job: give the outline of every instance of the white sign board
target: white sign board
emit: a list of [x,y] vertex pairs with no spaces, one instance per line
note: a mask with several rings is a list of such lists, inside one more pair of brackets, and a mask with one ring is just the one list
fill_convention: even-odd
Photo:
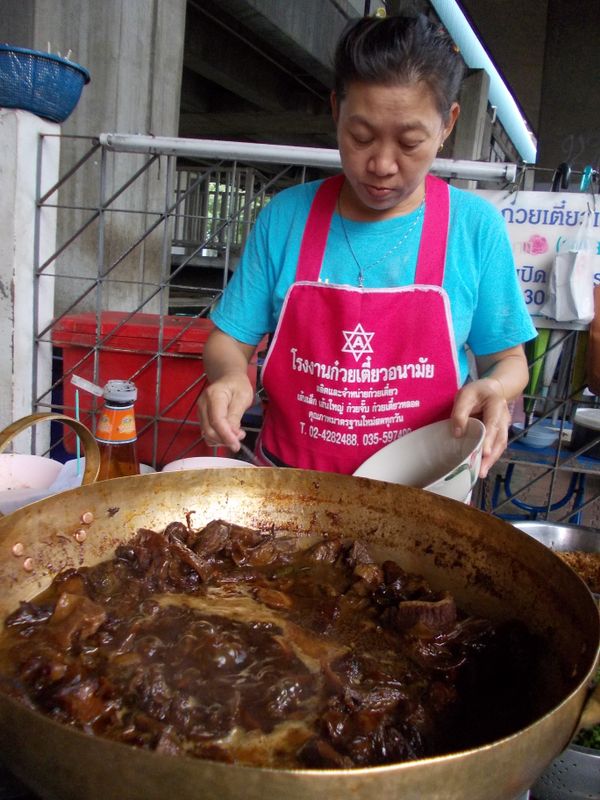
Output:
[[477,190],[473,192],[483,197],[493,204],[502,214],[506,222],[513,250],[517,272],[529,312],[533,316],[540,316],[540,309],[546,299],[549,271],[556,253],[569,250],[574,246],[579,228],[590,209],[592,213],[593,232],[597,236],[592,236],[594,251],[594,284],[600,284],[600,199],[596,200],[596,209],[594,209],[592,196],[584,193],[561,193],[526,191],[509,192],[505,190]]

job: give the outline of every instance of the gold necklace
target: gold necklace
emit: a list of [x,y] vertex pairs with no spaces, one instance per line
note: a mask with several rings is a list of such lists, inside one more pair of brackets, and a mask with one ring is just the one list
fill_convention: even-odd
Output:
[[337,203],[337,207],[342,229],[346,243],[357,266],[358,270],[358,284],[359,288],[364,288],[364,274],[369,270],[386,260],[389,256],[403,245],[411,233],[416,227],[423,215],[425,202],[425,199],[422,200],[417,210],[415,218],[399,241],[381,256],[363,268],[352,247],[341,211],[340,197],[338,196]]

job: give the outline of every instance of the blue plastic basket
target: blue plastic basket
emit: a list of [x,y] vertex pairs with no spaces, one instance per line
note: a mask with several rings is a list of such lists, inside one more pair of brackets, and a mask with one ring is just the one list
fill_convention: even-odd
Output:
[[3,44],[0,48],[0,107],[24,109],[53,122],[64,122],[73,111],[79,99],[84,85],[90,81],[90,75],[85,68],[64,58],[47,53]]

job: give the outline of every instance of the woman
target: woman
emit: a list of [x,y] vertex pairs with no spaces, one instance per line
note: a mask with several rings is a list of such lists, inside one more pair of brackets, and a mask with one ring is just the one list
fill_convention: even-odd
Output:
[[[427,174],[460,113],[457,101],[463,65],[449,37],[424,17],[361,18],[340,38],[335,55],[335,88],[330,98],[344,173],[325,181],[305,184],[283,191],[263,210],[248,241],[243,258],[212,317],[217,327],[205,346],[204,359],[210,384],[199,401],[200,420],[207,442],[239,448],[242,414],[255,401],[246,366],[263,334],[275,331],[262,373],[269,401],[257,450],[264,463],[351,473],[371,454],[401,434],[451,415],[456,436],[463,436],[469,416],[480,415],[486,427],[481,473],[482,478],[505,449],[510,416],[507,403],[521,393],[529,378],[522,343],[536,336],[517,282],[511,250],[502,218],[488,203]],[[479,378],[468,381],[467,347],[474,353]]]

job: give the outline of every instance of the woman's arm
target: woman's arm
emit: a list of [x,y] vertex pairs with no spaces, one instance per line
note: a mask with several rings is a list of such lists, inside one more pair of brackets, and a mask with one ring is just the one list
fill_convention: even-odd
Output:
[[235,452],[239,449],[239,442],[246,434],[241,428],[241,420],[244,413],[254,402],[254,391],[248,376],[248,365],[256,346],[244,344],[217,329],[210,334],[205,345],[203,353],[204,364],[209,384],[200,397],[198,403],[200,423],[206,442],[210,445],[226,444]]
[[506,449],[511,416],[508,403],[518,397],[527,384],[529,377],[527,361],[522,344],[499,352],[475,358],[480,378],[464,385],[458,393],[456,397],[452,414],[456,436],[463,436],[469,416],[479,416],[486,427],[480,476],[485,479],[491,467]]

